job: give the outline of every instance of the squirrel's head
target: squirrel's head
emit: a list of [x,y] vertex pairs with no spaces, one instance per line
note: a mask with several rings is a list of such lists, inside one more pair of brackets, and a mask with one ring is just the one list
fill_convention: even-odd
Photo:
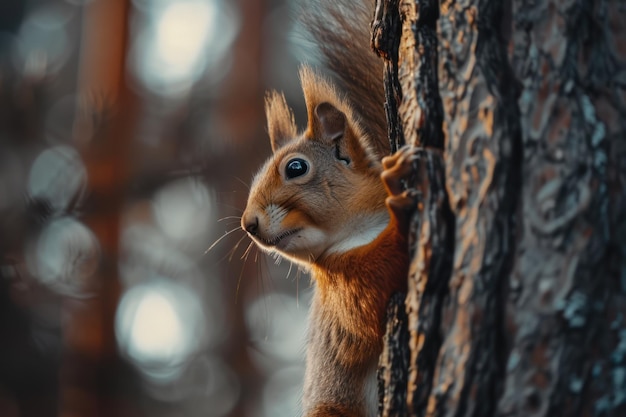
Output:
[[301,264],[309,264],[328,254],[343,252],[370,242],[383,230],[389,220],[384,204],[386,193],[380,180],[381,165],[368,147],[367,140],[350,107],[338,95],[332,86],[307,68],[303,68],[300,73],[308,111],[308,127],[303,133],[298,134],[291,109],[287,105],[283,94],[271,92],[266,99],[266,111],[273,154],[254,178],[245,211],[242,217],[242,227],[260,247],[280,254]]

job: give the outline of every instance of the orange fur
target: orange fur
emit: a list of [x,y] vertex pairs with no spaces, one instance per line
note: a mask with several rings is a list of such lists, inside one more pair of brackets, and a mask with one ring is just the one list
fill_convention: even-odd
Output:
[[283,96],[277,93],[268,96],[267,111],[268,123],[274,154],[261,169],[253,181],[246,209],[242,217],[242,226],[259,246],[271,252],[276,252],[310,270],[316,286],[310,318],[306,373],[303,402],[306,416],[364,416],[369,412],[366,397],[367,381],[381,351],[386,304],[394,292],[405,291],[408,262],[406,227],[413,200],[401,191],[400,180],[407,175],[415,154],[410,148],[384,160],[385,170],[371,150],[370,139],[364,132],[352,109],[331,84],[308,68],[300,71],[309,117],[307,130],[296,136],[290,109],[286,106]]

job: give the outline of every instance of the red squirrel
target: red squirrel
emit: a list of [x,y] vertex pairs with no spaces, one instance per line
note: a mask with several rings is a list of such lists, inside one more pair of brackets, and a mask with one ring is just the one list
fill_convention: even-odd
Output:
[[[242,227],[260,248],[288,259],[311,273],[315,286],[309,321],[304,389],[302,404],[305,417],[340,416],[376,416],[376,391],[375,372],[382,345],[386,306],[392,293],[406,291],[408,264],[407,234],[409,218],[415,203],[410,194],[402,188],[401,182],[409,174],[416,155],[415,148],[405,146],[395,154],[381,159],[380,149],[384,149],[387,139],[380,129],[385,123],[383,104],[376,95],[357,105],[339,92],[331,82],[304,65],[299,72],[306,103],[308,122],[304,132],[298,132],[292,112],[282,94],[271,92],[266,99],[266,115],[273,154],[254,177],[246,208],[241,219]],[[382,90],[382,71],[376,76],[368,73],[369,79],[381,78],[376,87]],[[373,107],[378,108],[380,113],[375,121],[365,117],[377,114]],[[359,87],[352,85],[348,93]],[[375,64],[369,72],[379,69]],[[365,104],[367,111],[359,112]]]

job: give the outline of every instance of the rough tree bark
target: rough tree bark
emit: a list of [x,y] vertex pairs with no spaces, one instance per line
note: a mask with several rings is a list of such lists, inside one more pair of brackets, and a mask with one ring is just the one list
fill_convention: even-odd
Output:
[[594,0],[533,2],[510,0],[451,1],[405,0],[378,0],[373,27],[373,46],[384,59],[390,132],[403,132],[394,139],[424,147],[413,184],[421,196],[413,228],[413,254],[407,299],[395,298],[391,305],[385,349],[380,361],[381,415],[442,416],[513,416],[626,415],[626,64],[626,7],[623,2]]

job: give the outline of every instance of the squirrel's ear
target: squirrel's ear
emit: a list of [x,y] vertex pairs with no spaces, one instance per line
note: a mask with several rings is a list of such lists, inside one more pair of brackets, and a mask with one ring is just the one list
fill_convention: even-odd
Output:
[[293,113],[291,109],[287,104],[284,95],[275,91],[271,91],[266,95],[265,102],[265,109],[272,150],[275,152],[291,140],[297,136],[297,128],[295,122]]
[[345,133],[347,121],[346,120],[346,116],[339,110],[328,102],[324,102],[317,105],[314,112],[316,125],[314,128],[315,132],[324,140],[328,142],[333,142],[342,137]]
[[335,146],[336,158],[348,164],[353,163],[357,165],[362,163],[368,166],[373,162],[366,149],[352,129],[353,124],[349,122],[349,116],[328,102],[322,102],[316,106],[313,112],[313,119],[312,123],[309,127],[316,139],[328,145]]

